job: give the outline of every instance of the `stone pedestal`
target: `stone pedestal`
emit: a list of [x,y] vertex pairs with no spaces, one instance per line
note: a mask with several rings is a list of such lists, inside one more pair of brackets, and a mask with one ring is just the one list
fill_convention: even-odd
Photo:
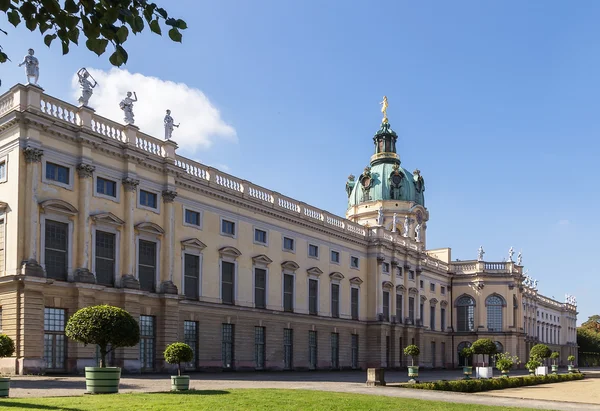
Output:
[[175,284],[171,281],[163,281],[160,285],[160,293],[165,294],[172,294],[176,295],[178,294],[178,290]]
[[121,284],[123,288],[136,289],[140,290],[140,284],[138,280],[135,276],[128,274],[130,275],[123,275],[121,279]]
[[79,268],[77,269],[76,269],[73,275],[73,281],[78,282],[95,284],[96,283],[96,279],[93,273],[91,272],[86,268]]
[[366,384],[371,387],[374,386],[386,386],[385,377],[385,370],[382,368],[367,368],[367,379]]

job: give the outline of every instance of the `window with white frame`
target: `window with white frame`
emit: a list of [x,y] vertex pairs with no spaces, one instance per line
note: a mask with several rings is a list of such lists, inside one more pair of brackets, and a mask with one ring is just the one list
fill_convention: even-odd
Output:
[[201,217],[200,212],[193,210],[185,208],[184,209],[184,221],[185,225],[190,225],[196,227],[200,227],[201,225]]
[[339,305],[340,307],[340,287],[339,283],[332,283],[331,286],[331,313],[332,317],[337,318],[339,318],[340,313]]
[[4,272],[5,270],[5,219],[2,217],[0,217],[0,273]]
[[70,185],[71,170],[70,167],[65,167],[65,166],[50,162],[46,162],[46,166],[45,175],[46,180],[57,182],[66,185]]
[[350,264],[351,268],[359,269],[359,257],[351,256]]
[[415,271],[413,270],[409,270],[409,280],[415,280]]
[[7,163],[6,159],[2,159],[1,161],[0,159],[0,183],[2,183],[7,181]]
[[383,262],[382,265],[382,269],[383,273],[389,273],[390,271],[390,267],[389,263],[385,262]]
[[435,292],[435,285],[434,283],[430,283],[430,292]]
[[319,283],[318,279],[314,279],[310,278],[309,281],[309,315],[318,315],[318,293]]
[[140,206],[149,208],[154,209],[158,209],[158,195],[155,193],[141,189],[139,191],[139,202]]
[[354,286],[351,289],[351,316],[353,320],[358,320],[359,318],[359,299],[360,291],[358,287]]
[[254,267],[254,302],[255,308],[266,308],[266,292],[267,276],[267,272],[266,268],[262,268]]
[[332,250],[331,251],[331,262],[334,263],[339,263],[340,261],[340,254],[338,251]]
[[287,237],[283,237],[283,249],[286,251],[295,251],[295,241],[293,238]]
[[44,244],[44,261],[47,278],[67,281],[69,262],[69,224],[63,222],[45,219]]
[[283,299],[284,311],[289,312],[294,312],[294,285],[295,279],[293,274],[285,273],[283,275]]
[[234,304],[235,294],[235,263],[226,261],[221,261],[221,288],[222,304]]
[[117,196],[117,185],[116,181],[97,176],[96,179],[96,193],[106,196],[116,198]]
[[95,268],[96,282],[101,285],[114,286],[115,273],[116,267],[116,234],[114,233],[99,230],[95,230]]
[[309,257],[316,258],[320,257],[319,256],[319,248],[317,245],[309,244],[308,249],[308,251]]
[[266,245],[267,245],[267,241],[268,237],[267,232],[268,231],[256,228],[254,230],[254,242],[259,244]]
[[231,236],[235,236],[236,234],[236,226],[235,222],[229,220],[223,219],[221,221],[221,234],[224,235]]
[[140,285],[140,289],[145,291],[156,292],[157,255],[157,242],[138,239],[138,278]]
[[199,300],[200,278],[200,256],[192,254],[184,253],[184,293],[186,298],[195,300]]

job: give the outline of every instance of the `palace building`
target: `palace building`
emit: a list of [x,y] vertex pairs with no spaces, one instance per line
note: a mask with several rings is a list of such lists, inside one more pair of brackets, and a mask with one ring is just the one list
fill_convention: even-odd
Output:
[[186,368],[201,370],[274,370],[396,368],[409,364],[402,351],[409,343],[420,346],[419,364],[424,367],[459,367],[459,350],[481,337],[492,338],[500,349],[519,356],[524,364],[531,345],[542,341],[561,354],[562,365],[570,354],[577,355],[575,301],[559,302],[542,295],[524,273],[521,261],[487,262],[482,258],[452,261],[451,248],[428,250],[426,244],[430,212],[424,205],[425,181],[419,170],[408,171],[396,150],[397,137],[386,117],[373,137],[374,147],[368,168],[346,182],[346,198],[340,183],[340,200],[349,202],[343,218],[178,155],[176,142],[149,136],[132,124],[124,125],[97,115],[90,107],[73,105],[48,95],[38,86],[17,84],[0,98],[0,328],[16,342],[16,356],[0,360],[0,370],[15,373],[79,372],[98,361],[97,349],[67,340],[63,332],[68,317],[81,307],[107,303],[127,309],[139,322],[142,337],[139,346],[114,350],[109,361],[129,372],[150,372],[170,369],[161,356],[167,344],[182,340],[194,348],[195,358]]

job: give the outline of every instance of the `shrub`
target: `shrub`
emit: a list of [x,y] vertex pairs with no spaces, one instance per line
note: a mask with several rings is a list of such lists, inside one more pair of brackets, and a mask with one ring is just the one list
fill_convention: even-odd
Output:
[[567,359],[571,364],[572,366],[572,364],[575,360],[575,356],[573,355],[569,355],[567,358]]
[[[106,357],[107,353],[119,347],[126,347],[135,346],[140,340],[139,326],[137,321],[126,311],[117,307],[106,305],[99,305],[82,308],[70,317],[65,328],[65,334],[68,338],[82,343],[85,345],[94,344],[99,346],[100,354],[100,367],[106,367]],[[110,344],[111,348],[107,349]]]
[[496,368],[500,371],[504,372],[508,372],[516,364],[520,364],[519,358],[516,356],[512,356],[507,352],[496,355],[497,360],[496,363]]
[[552,354],[552,352],[548,346],[544,344],[536,344],[531,348],[530,353],[530,357],[536,357],[540,360],[546,359],[547,358]]
[[178,364],[178,375],[181,376],[181,363],[192,362],[194,354],[192,348],[188,344],[177,342],[169,345],[164,352],[164,357],[167,363],[172,364]]
[[404,350],[404,354],[411,357],[411,366],[414,366],[414,358],[418,356],[420,354],[420,350],[418,346],[414,345],[408,345]]
[[535,356],[532,356],[528,362],[526,364],[526,368],[531,371],[534,370],[542,364]]
[[553,361],[553,365],[556,365],[556,361],[559,357],[560,356],[559,352],[555,351],[551,353],[550,357]]
[[461,350],[460,355],[464,357],[465,361],[465,366],[468,366],[469,359],[472,357],[473,353],[473,349],[470,347],[466,347]]
[[[489,356],[495,354],[497,349],[495,343],[490,339],[485,338],[483,339],[479,339],[473,343],[471,347],[474,354],[480,354],[488,357],[489,361]],[[485,359],[484,361],[484,367],[485,365]]]
[[13,355],[15,350],[14,342],[13,341],[10,337],[5,334],[0,334],[0,358],[9,357]]

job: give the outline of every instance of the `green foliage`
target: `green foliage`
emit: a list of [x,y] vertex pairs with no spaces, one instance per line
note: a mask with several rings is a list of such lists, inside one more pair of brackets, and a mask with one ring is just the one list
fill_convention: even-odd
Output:
[[[127,62],[128,54],[122,45],[127,41],[130,33],[137,34],[143,31],[147,23],[151,32],[162,35],[161,23],[170,28],[168,34],[172,41],[181,42],[182,38],[180,31],[187,28],[186,21],[169,17],[166,10],[147,0],[113,0],[109,1],[99,0],[0,0],[0,12],[5,14],[10,24],[16,27],[23,22],[30,31],[38,30],[44,37],[44,43],[49,47],[56,38],[60,41],[63,54],[67,54],[72,43],[78,45],[81,35],[86,39],[86,48],[101,56],[110,42],[114,47],[114,52],[108,57],[111,64],[119,66]],[[0,63],[7,62],[8,56],[0,48]]]
[[500,371],[506,372],[511,370],[514,365],[520,364],[520,359],[516,356],[512,356],[507,352],[496,354],[496,368]]
[[588,320],[581,325],[581,328],[590,330],[596,333],[600,333],[600,315],[593,315],[588,318]]
[[15,351],[15,346],[13,341],[8,335],[4,334],[0,334],[0,358],[9,357],[13,355]]
[[557,375],[535,376],[530,376],[506,378],[481,379],[446,381],[441,381],[403,385],[402,387],[408,388],[445,391],[464,392],[469,393],[510,388],[568,381],[579,380],[584,378],[583,374],[555,374]]
[[414,345],[408,345],[404,350],[404,354],[411,357],[411,366],[414,366],[414,359],[420,354],[420,350],[418,346]]
[[[140,341],[140,335],[138,322],[126,311],[117,307],[106,305],[99,305],[82,308],[70,317],[65,328],[65,334],[68,338],[85,344],[95,344],[99,346],[101,358],[100,366],[105,367],[105,359],[107,352],[114,349],[120,347],[126,347],[135,346]],[[111,349],[107,351],[107,348],[110,343]]]
[[572,363],[576,359],[574,355],[569,355],[567,358],[568,361]]
[[172,364],[178,364],[178,375],[181,375],[181,363],[192,362],[194,354],[192,348],[188,344],[177,342],[169,345],[164,352],[164,357],[167,363]]
[[530,357],[536,357],[540,360],[542,360],[551,356],[552,352],[548,346],[544,344],[536,344],[531,348],[530,353]]
[[[479,339],[474,342],[471,347],[474,354],[480,354],[488,357],[496,353],[497,349],[496,345],[491,339],[483,338],[484,339]],[[485,366],[485,360],[484,363]]]
[[593,329],[581,327],[577,329],[577,341],[579,348],[579,352],[600,353],[600,333],[595,332]]
[[533,356],[532,356],[529,361],[525,365],[528,370],[535,370],[536,368],[541,366],[542,364],[537,357]]
[[466,347],[461,350],[460,354],[465,360],[465,366],[468,366],[469,359],[471,358],[474,353],[473,354],[473,349],[470,347]]

